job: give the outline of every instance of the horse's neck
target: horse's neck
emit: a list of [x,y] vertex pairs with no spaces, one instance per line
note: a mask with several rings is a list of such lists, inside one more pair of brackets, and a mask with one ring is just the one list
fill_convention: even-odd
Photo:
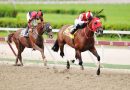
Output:
[[93,37],[94,36],[94,32],[89,29],[91,28],[86,27],[82,32],[83,35],[88,38],[89,37]]
[[43,26],[40,24],[39,23],[36,29],[38,34],[41,35],[43,34]]

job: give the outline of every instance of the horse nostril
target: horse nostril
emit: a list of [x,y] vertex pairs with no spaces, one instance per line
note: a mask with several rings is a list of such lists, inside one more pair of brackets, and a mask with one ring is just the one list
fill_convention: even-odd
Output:
[[49,35],[49,38],[53,38],[53,35]]

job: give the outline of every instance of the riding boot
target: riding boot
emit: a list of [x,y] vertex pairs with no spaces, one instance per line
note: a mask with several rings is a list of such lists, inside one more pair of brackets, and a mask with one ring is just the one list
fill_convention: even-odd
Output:
[[27,27],[27,28],[24,35],[26,37],[28,37],[28,33],[29,27]]
[[73,25],[75,26],[70,30],[70,32],[72,35],[77,31],[80,26],[78,23],[77,25]]
[[73,34],[78,30],[74,28],[75,29],[71,29],[73,30],[69,33]]

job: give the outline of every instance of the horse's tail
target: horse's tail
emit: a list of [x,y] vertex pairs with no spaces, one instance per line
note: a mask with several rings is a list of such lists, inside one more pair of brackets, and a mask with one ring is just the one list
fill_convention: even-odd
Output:
[[8,43],[12,43],[12,38],[14,34],[15,33],[12,33],[8,35],[7,41]]
[[56,40],[53,47],[52,48],[53,51],[58,52],[59,48],[58,40]]

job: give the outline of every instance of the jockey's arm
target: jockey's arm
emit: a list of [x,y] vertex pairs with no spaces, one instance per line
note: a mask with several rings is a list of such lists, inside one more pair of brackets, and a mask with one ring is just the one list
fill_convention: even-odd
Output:
[[31,23],[33,19],[32,17],[31,19],[29,19],[28,23],[28,27],[31,28],[32,26],[31,27]]

